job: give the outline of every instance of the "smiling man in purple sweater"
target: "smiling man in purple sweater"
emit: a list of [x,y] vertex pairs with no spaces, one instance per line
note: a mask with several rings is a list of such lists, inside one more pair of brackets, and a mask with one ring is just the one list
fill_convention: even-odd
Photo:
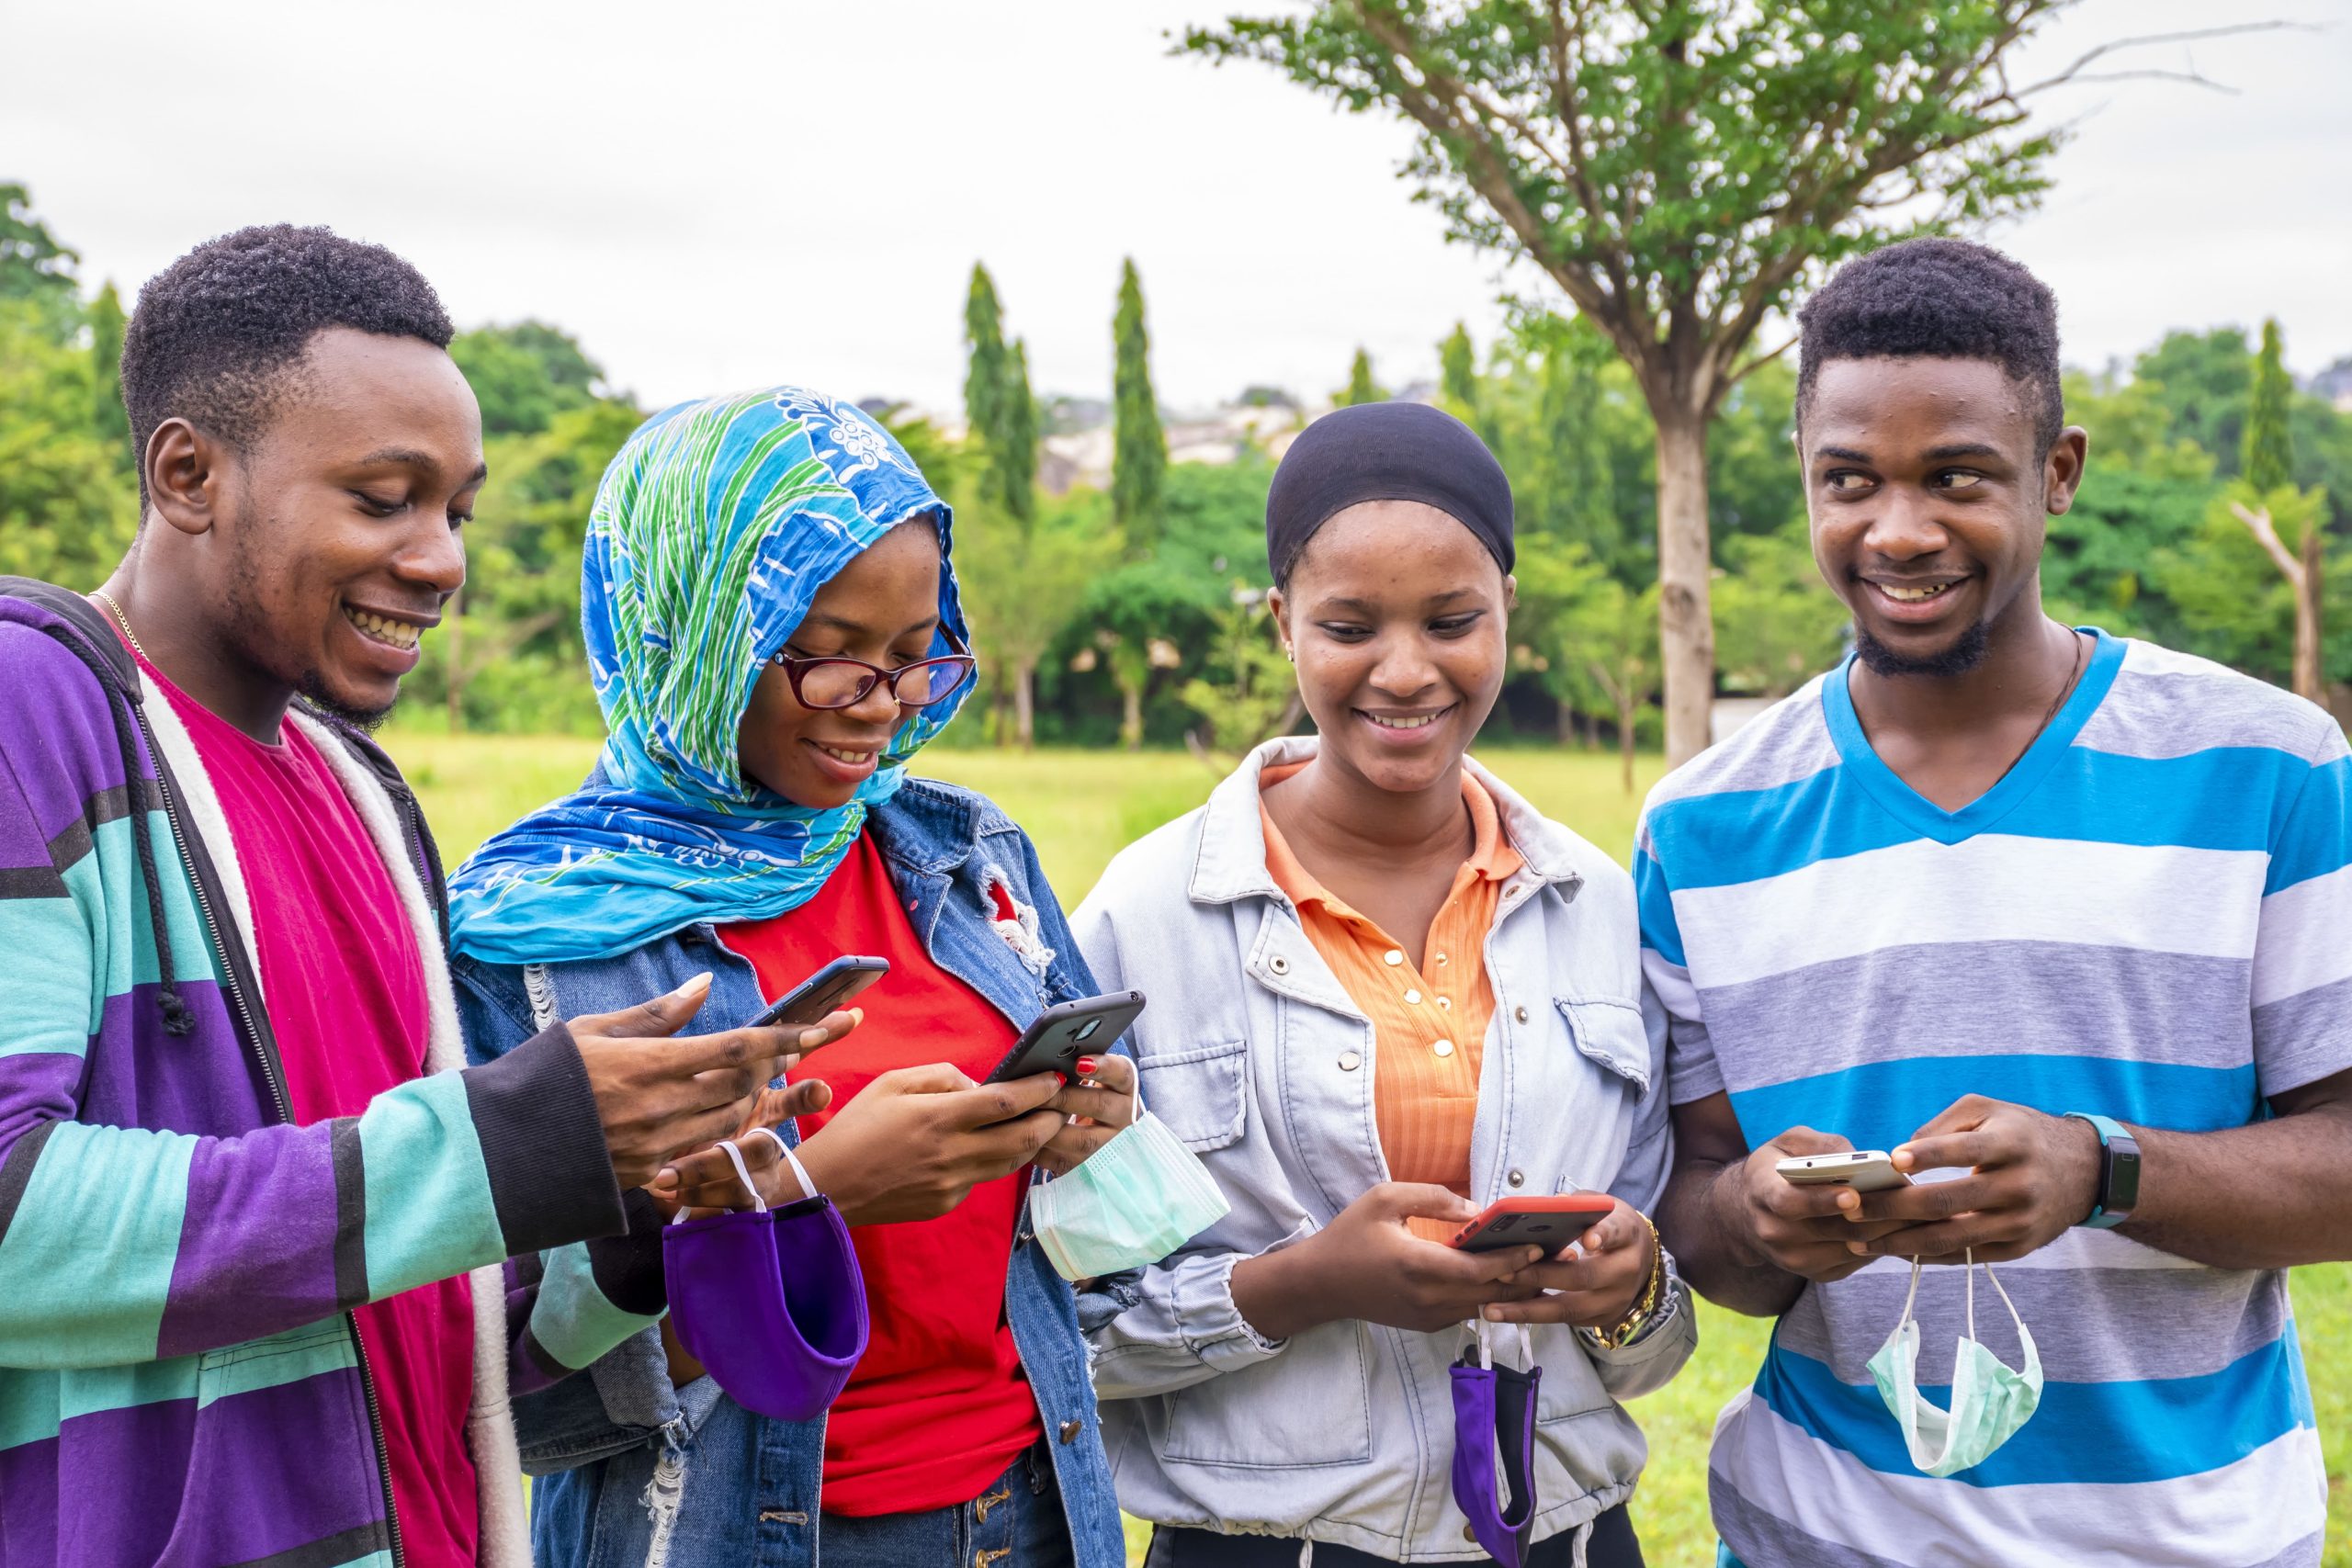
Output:
[[[428,284],[396,255],[318,231],[275,226],[209,242],[151,280],[128,327],[121,378],[141,467],[142,531],[106,586],[87,599],[47,584],[0,578],[0,1566],[526,1562],[507,1393],[587,1360],[660,1306],[645,1183],[673,1156],[730,1133],[804,1041],[770,1029],[669,1039],[700,1010],[707,979],[621,1013],[561,1023],[488,1066],[466,1069],[445,957],[447,890],[416,800],[365,731],[385,713],[465,570],[458,530],[485,474],[475,398],[446,351],[452,327]],[[557,1250],[541,1286],[502,1260]]]

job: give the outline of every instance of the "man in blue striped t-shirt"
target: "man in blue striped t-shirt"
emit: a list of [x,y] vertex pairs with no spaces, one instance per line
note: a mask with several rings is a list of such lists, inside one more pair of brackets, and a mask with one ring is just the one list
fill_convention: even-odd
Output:
[[[2037,581],[2047,515],[2066,511],[2085,470],[2086,432],[2063,426],[2054,306],[2047,289],[2014,262],[1973,244],[1921,240],[1846,265],[1803,310],[1798,433],[1817,564],[1854,616],[1856,656],[1660,784],[1646,805],[1634,856],[1654,1027],[1666,1032],[1679,1163],[1658,1218],[1686,1277],[1714,1302],[1779,1322],[1759,1375],[1718,1422],[1710,1485],[1723,1562],[1750,1568],[1927,1568],[1927,1564],[2317,1565],[2326,1482],[2283,1269],[2352,1254],[2352,765],[2339,728],[2316,706],[2205,661],[2045,616]],[[1990,1454],[1898,1423],[1877,1386],[1918,1259],[1917,1382],[1932,1406],[1948,1405],[1976,1290],[1975,1337],[2007,1368],[2027,1368],[2017,1325],[1970,1261],[1994,1265],[2047,1377],[2032,1416]],[[1792,1184],[1780,1160],[1849,1149],[1891,1151],[1899,1171],[1938,1179],[1877,1192]]]

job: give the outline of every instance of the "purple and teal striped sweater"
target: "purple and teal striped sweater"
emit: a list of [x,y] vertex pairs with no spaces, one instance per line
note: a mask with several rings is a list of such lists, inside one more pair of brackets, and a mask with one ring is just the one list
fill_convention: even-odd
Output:
[[[361,1116],[296,1127],[287,1112],[232,843],[187,735],[85,601],[45,584],[0,578],[0,1568],[95,1564],[394,1564],[401,1559],[372,1392],[348,1309],[421,1284],[474,1270],[477,1335],[475,1412],[468,1430],[483,1484],[482,1561],[527,1562],[506,1394],[585,1362],[647,1320],[601,1299],[594,1268],[548,1269],[546,1288],[516,1289],[503,1259],[623,1232],[626,1218],[579,1052],[560,1024],[489,1066],[465,1069],[445,958],[441,873],[413,797],[384,754],[355,732],[298,713],[372,832],[420,933],[433,1015],[428,1074],[377,1099]],[[548,1324],[610,1325],[588,1339]]]

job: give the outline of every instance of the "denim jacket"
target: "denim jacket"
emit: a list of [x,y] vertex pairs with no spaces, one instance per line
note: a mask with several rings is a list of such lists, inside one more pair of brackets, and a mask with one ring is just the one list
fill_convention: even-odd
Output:
[[[535,1476],[532,1539],[541,1568],[629,1568],[725,1562],[739,1568],[812,1568],[818,1562],[824,1418],[788,1424],[747,1413],[703,1377],[681,1389],[671,1385],[657,1328],[643,1328],[579,1374],[514,1401],[524,1463]],[[985,797],[936,781],[911,778],[867,820],[916,931],[939,966],[968,983],[1019,1028],[1051,1004],[1096,990],[1026,836]],[[1088,1377],[1080,1320],[1114,1314],[1122,1300],[1102,1288],[1080,1301],[1036,1246],[1024,1206],[1007,1274],[1006,1313],[1052,1455],[1080,1568],[1119,1568],[1125,1560],[1121,1528]],[[536,1020],[613,1011],[667,991],[705,969],[714,976],[707,1003],[681,1033],[721,1031],[758,1013],[765,1003],[752,964],[728,948],[706,923],[615,958],[517,968],[458,958],[454,968],[471,1050],[492,1057],[537,1032]],[[998,920],[997,888],[1011,896],[1017,920]]]
[[[1072,919],[1089,963],[1103,984],[1152,998],[1133,1035],[1147,1105],[1202,1156],[1233,1206],[1229,1215],[1143,1274],[1141,1301],[1091,1333],[1107,1449],[1125,1508],[1161,1524],[1328,1541],[1405,1562],[1484,1561],[1450,1492],[1453,1427],[1448,1369],[1467,1338],[1340,1320],[1274,1342],[1259,1336],[1235,1307],[1229,1282],[1236,1262],[1305,1240],[1388,1173],[1375,1128],[1373,1028],[1314,946],[1266,866],[1258,784],[1261,769],[1313,756],[1314,739],[1267,742],[1198,809],[1122,851]],[[1626,872],[1473,763],[1525,866],[1507,880],[1483,951],[1497,1003],[1485,1050],[1470,1156],[1472,1201],[1600,1189],[1647,1212],[1662,1193],[1671,1152],[1661,1062],[1644,1029],[1634,891]],[[1591,1349],[1565,1325],[1495,1332],[1497,1359],[1542,1365],[1535,1456],[1538,1540],[1577,1529],[1630,1495],[1646,1454],[1641,1432],[1620,1401],[1662,1387],[1695,1348],[1695,1318],[1669,1274],[1666,1318],[1623,1350]]]

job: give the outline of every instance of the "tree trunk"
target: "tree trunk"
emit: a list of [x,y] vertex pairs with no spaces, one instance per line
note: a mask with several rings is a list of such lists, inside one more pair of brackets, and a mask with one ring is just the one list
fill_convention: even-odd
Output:
[[1555,699],[1557,703],[1556,716],[1556,739],[1564,750],[1576,739],[1579,727],[1577,715],[1572,704],[1566,699]]
[[2322,660],[2323,528],[2315,509],[2301,540],[2301,581],[2296,583],[2296,616],[2293,687],[2296,694],[2325,707],[2326,702]]
[[1035,710],[1035,675],[1036,661],[1035,657],[1026,657],[1017,662],[1013,693],[1016,739],[1023,751],[1034,749]]
[[1123,747],[1129,751],[1140,750],[1143,735],[1143,687],[1139,684],[1122,681],[1120,684],[1123,699],[1123,716],[1121,733]]
[[1710,554],[1704,412],[1693,409],[1657,409],[1657,439],[1660,635],[1667,759],[1669,766],[1679,765],[1710,744],[1715,649],[1710,606]]
[[449,600],[446,618],[445,653],[447,661],[446,699],[449,732],[454,735],[463,731],[462,695],[464,681],[462,656],[462,588]]
[[1630,796],[1635,791],[1636,705],[1636,688],[1629,678],[1621,686],[1618,698],[1618,719],[1623,792]]

